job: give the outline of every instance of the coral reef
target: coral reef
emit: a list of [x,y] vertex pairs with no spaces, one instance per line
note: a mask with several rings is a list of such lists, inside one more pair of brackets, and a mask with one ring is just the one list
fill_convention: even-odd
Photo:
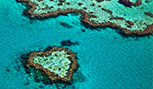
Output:
[[76,41],[77,42],[71,42],[71,40],[63,40],[65,41],[61,41],[61,46],[69,46],[74,45],[78,45],[80,44]]
[[73,71],[77,66],[78,65],[75,54],[71,51],[65,48],[61,47],[54,47],[50,50],[45,52],[40,51],[42,52],[34,52],[29,55],[29,58],[27,62],[27,67],[36,67],[34,68],[42,71],[44,72],[42,73],[45,73],[51,80],[52,81],[61,81],[59,80],[66,81],[70,81],[73,73]]
[[[125,6],[129,7],[133,6],[137,6],[141,5],[142,1],[140,0],[119,0],[119,3],[123,4]],[[132,2],[131,3],[131,1],[132,1]],[[136,2],[133,2],[134,1]]]
[[[81,13],[82,15],[82,21],[92,26],[108,26],[110,27],[122,29],[126,34],[136,34],[140,35],[145,34],[152,34],[153,30],[153,19],[152,15],[153,11],[153,8],[151,8],[153,5],[153,1],[151,0],[146,0],[148,1],[142,0],[19,0],[17,1],[27,2],[32,8],[26,12],[32,16],[30,17],[37,17],[42,18],[40,17],[56,16],[61,14],[74,13]],[[125,6],[128,5],[129,7]]]

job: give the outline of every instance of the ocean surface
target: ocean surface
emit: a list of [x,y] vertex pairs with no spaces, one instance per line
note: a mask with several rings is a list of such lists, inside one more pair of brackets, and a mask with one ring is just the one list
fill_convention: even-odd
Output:
[[[22,5],[21,3],[18,3],[14,0],[0,0],[0,89],[152,89],[153,85],[153,35],[140,37],[134,36],[127,37],[120,33],[118,29],[113,29],[108,27],[102,28],[98,28],[94,29],[88,28],[80,21],[80,14],[75,14],[61,15],[54,18],[50,18],[42,20],[33,20],[28,18],[27,16],[23,15],[23,11],[26,9],[26,5]],[[76,53],[78,59],[79,67],[73,76],[73,82],[70,84],[55,83],[49,84],[42,81],[37,81],[32,73],[27,73],[22,62],[25,59],[22,59],[22,55],[35,51],[42,51],[51,46],[62,46]],[[69,45],[65,45],[61,44],[61,42],[69,40],[74,44]]]

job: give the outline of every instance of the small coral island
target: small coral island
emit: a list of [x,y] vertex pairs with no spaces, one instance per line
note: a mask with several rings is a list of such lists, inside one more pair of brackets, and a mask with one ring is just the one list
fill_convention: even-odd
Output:
[[17,0],[23,2],[27,2],[30,7],[31,5],[31,9],[27,11],[31,16],[32,17],[39,17],[39,18],[43,17],[56,16],[62,14],[72,13],[76,13],[77,12],[82,14],[82,21],[92,26],[108,26],[110,27],[122,29],[124,33],[129,34],[136,34],[140,35],[147,34],[152,34],[153,30],[153,7],[152,9],[153,4],[153,0]]
[[61,47],[53,47],[50,51],[42,52],[44,51],[38,52],[34,52],[29,55],[29,58],[27,62],[27,67],[33,67],[38,70],[40,70],[48,76],[51,81],[71,81],[72,76],[73,72],[73,71],[77,66],[78,64],[76,59],[76,55],[71,51],[65,48]]

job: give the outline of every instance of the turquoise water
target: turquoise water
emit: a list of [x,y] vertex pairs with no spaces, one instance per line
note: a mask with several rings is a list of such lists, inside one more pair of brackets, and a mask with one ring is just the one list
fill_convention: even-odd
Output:
[[[73,89],[152,89],[153,85],[152,81],[153,79],[153,35],[142,37],[125,37],[117,32],[116,29],[107,28],[103,28],[93,29],[87,28],[81,23],[79,15],[74,14],[62,15],[55,18],[50,18],[42,21],[38,20],[29,20],[26,16],[22,15],[23,11],[26,7],[20,3],[18,3],[14,0],[0,0],[0,49],[0,89],[54,89],[58,88]],[[61,41],[69,40],[73,42],[78,42],[78,44],[69,46],[65,46],[63,47],[68,48],[77,54],[78,59],[79,67],[77,71],[73,77],[74,80],[72,84],[68,85],[58,84],[46,84],[41,81],[37,82],[34,77],[29,75],[25,70],[21,62],[21,55],[28,53],[32,51],[42,51],[49,46],[61,46]],[[71,26],[64,26],[59,23],[61,22],[66,23]],[[82,29],[85,31],[83,33]]]

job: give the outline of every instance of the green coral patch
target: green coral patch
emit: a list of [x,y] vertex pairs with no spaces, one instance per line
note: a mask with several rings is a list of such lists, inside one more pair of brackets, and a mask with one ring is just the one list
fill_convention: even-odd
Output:
[[39,64],[44,68],[45,68],[51,72],[52,72],[61,77],[63,77],[67,76],[68,70],[70,67],[71,62],[69,58],[67,58],[71,55],[67,54],[67,52],[65,51],[56,51],[52,52],[49,56],[35,56],[33,61],[35,62],[33,63],[38,63]]

